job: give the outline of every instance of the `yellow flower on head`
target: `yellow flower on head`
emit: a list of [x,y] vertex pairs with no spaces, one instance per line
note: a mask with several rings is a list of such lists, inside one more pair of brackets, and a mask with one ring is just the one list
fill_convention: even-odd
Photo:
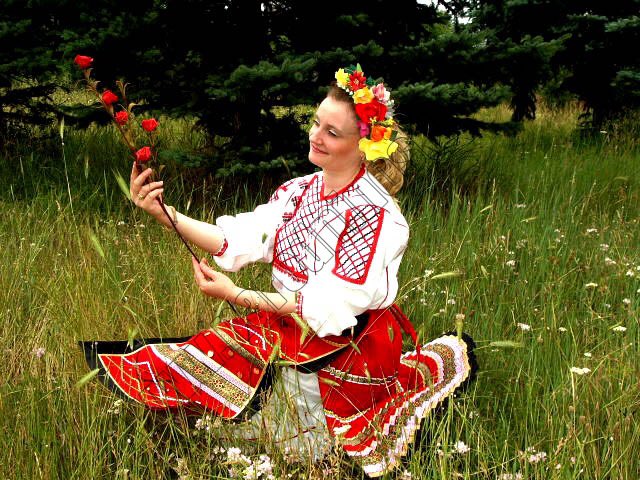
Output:
[[359,147],[361,151],[365,153],[367,161],[374,161],[380,158],[387,158],[397,150],[398,144],[395,142],[385,139],[375,142],[367,138],[361,138],[359,142]]
[[340,68],[335,74],[335,78],[338,84],[342,87],[346,86],[349,80],[349,74],[345,72],[343,68]]
[[371,102],[374,97],[372,91],[368,87],[364,87],[354,92],[353,97],[355,103],[366,104]]

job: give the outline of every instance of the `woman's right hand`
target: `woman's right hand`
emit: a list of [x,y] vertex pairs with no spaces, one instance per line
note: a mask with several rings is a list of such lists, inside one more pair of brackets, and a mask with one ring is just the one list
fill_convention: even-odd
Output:
[[157,219],[162,218],[163,212],[159,202],[155,200],[163,194],[162,181],[151,182],[145,185],[145,183],[154,170],[147,168],[139,174],[135,162],[134,162],[131,173],[130,182],[130,191],[131,199],[136,206],[144,210]]

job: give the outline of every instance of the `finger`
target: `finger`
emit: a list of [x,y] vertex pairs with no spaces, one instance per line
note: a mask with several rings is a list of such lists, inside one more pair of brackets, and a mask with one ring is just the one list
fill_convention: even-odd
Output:
[[139,190],[138,194],[145,196],[151,191],[162,186],[163,185],[163,181],[157,181],[145,185]]
[[198,284],[201,284],[202,281],[204,281],[204,277],[200,268],[200,266],[198,262],[192,257],[192,262],[194,273],[194,277],[195,277]]
[[209,266],[204,264],[200,263],[200,268],[202,272],[212,279],[214,279],[216,275],[217,272]]
[[152,168],[148,168],[145,170],[140,174],[135,179],[133,183],[138,187],[142,186],[145,182],[146,180],[152,172]]
[[142,202],[147,202],[148,200],[152,201],[162,194],[163,190],[163,188],[159,188],[155,190],[154,190],[144,197],[144,201],[143,199]]
[[133,162],[132,168],[130,176],[130,183],[132,183],[138,175],[136,164],[137,163]]

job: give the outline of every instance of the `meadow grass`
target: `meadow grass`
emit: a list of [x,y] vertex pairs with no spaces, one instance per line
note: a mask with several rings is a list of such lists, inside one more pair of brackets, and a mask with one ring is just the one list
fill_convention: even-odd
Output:
[[[455,314],[465,314],[465,330],[475,338],[481,370],[476,382],[437,416],[428,419],[410,458],[398,472],[420,479],[573,479],[637,479],[640,468],[638,313],[640,309],[640,170],[637,122],[586,140],[575,133],[577,109],[544,110],[515,137],[488,136],[480,139],[462,139],[457,152],[463,154],[442,192],[437,190],[428,141],[417,139],[404,191],[399,198],[411,227],[411,238],[400,272],[399,302],[425,341],[453,328]],[[131,206],[116,182],[114,171],[128,181],[130,163],[112,128],[93,127],[84,132],[66,129],[64,151],[59,140],[0,159],[1,193],[0,332],[3,343],[0,396],[0,474],[7,478],[29,479],[120,478],[227,478],[236,466],[227,464],[228,453],[219,449],[236,446],[255,458],[270,442],[267,431],[258,443],[241,441],[229,426],[152,413],[132,404],[122,403],[95,380],[81,381],[88,371],[76,342],[80,340],[190,335],[233,313],[227,305],[202,297],[193,280],[189,255],[177,238]],[[248,210],[269,198],[268,178],[240,186],[180,175],[168,166],[166,200],[195,218],[211,221],[221,213]],[[362,473],[340,454],[323,465],[292,461],[284,452],[270,451],[275,478],[363,478]],[[167,121],[165,144],[187,149],[202,141],[187,121]],[[270,290],[268,265],[254,265],[233,276],[242,287]],[[505,118],[508,110],[499,108],[481,113],[487,118]]]

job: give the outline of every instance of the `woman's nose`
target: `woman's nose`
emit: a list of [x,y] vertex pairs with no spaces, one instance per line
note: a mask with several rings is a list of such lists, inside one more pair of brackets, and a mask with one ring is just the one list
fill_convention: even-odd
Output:
[[315,143],[319,143],[320,137],[319,133],[318,135],[319,129],[312,127],[309,132],[309,140],[314,142]]

